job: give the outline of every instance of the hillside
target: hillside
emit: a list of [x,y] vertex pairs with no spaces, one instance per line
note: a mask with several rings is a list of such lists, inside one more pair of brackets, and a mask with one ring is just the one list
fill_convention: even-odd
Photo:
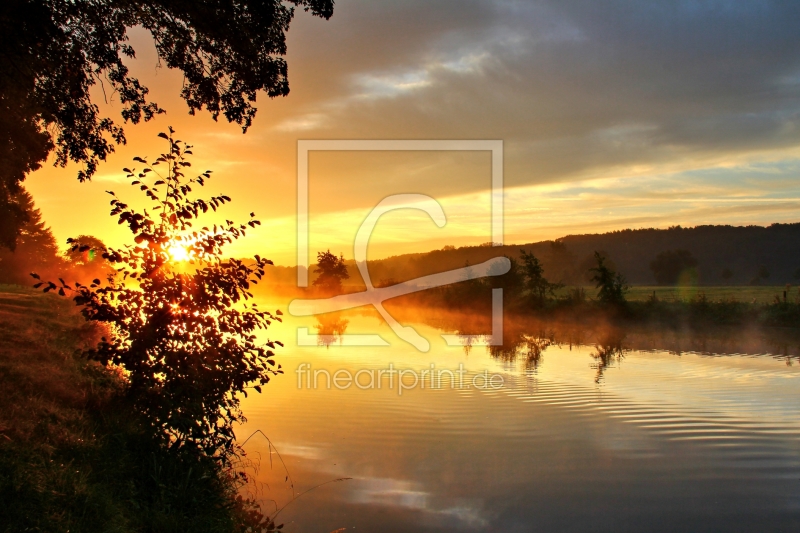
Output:
[[[659,253],[674,250],[688,250],[697,262],[695,280],[700,285],[746,285],[753,284],[778,285],[800,282],[800,223],[789,224],[774,224],[767,227],[755,226],[702,226],[687,228],[621,230],[602,234],[569,235],[557,240],[499,247],[483,246],[454,248],[450,247],[425,253],[407,254],[369,262],[371,277],[376,284],[403,281],[424,275],[478,263],[504,254],[517,259],[522,249],[532,252],[542,261],[547,279],[568,284],[587,284],[586,272],[593,264],[594,251],[603,251],[633,285],[653,285],[657,282],[649,265]],[[272,281],[282,284],[294,284],[295,268],[279,267],[272,271]],[[361,285],[361,278],[350,260],[351,284]]]

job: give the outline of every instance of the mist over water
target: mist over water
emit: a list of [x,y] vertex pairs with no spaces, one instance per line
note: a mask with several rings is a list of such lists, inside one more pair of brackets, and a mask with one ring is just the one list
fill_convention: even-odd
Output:
[[[290,316],[268,334],[287,343],[278,358],[286,373],[243,402],[248,423],[237,432],[242,440],[258,429],[268,435],[275,449],[259,434],[245,444],[258,481],[250,486],[268,510],[286,506],[278,518],[287,531],[331,531],[341,528],[382,531],[797,531],[800,524],[800,422],[796,412],[800,393],[800,341],[765,331],[626,331],[605,326],[505,322],[503,346],[482,346],[491,327],[488,317],[396,307],[390,312],[432,343],[426,354],[399,340],[374,312],[298,319]],[[424,381],[399,391],[398,384],[367,387],[369,373],[390,368],[416,372],[464,368],[466,378],[461,385],[448,376],[434,389]],[[360,386],[328,387],[321,377],[315,389],[302,370],[361,373]],[[349,346],[341,335],[378,333],[389,346]],[[475,386],[475,375],[502,376],[502,388]],[[441,334],[466,333],[463,346],[447,346]],[[306,327],[315,345],[297,346],[298,327]],[[353,478],[324,484],[291,502],[292,495],[340,478]]]

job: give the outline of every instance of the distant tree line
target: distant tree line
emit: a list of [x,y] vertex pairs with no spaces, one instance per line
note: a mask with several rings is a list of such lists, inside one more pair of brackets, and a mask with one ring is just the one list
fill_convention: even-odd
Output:
[[794,224],[774,224],[768,227],[700,226],[692,228],[625,230],[601,234],[567,236],[557,240],[499,247],[481,246],[454,247],[449,245],[427,253],[409,254],[370,261],[370,270],[376,279],[393,279],[402,281],[463,266],[466,262],[476,264],[500,255],[521,259],[523,250],[534,254],[540,263],[545,277],[554,283],[575,286],[592,284],[590,270],[596,263],[595,252],[600,252],[609,267],[624,274],[630,283],[636,285],[735,285],[796,283],[800,276],[800,223]]
[[79,236],[67,243],[66,251],[62,253],[51,230],[44,221],[40,210],[36,208],[32,196],[22,187],[14,196],[14,203],[20,206],[25,216],[26,221],[21,227],[14,250],[0,247],[0,283],[30,286],[33,282],[30,273],[35,272],[52,277],[59,277],[75,280],[90,280],[96,278],[105,278],[111,271],[110,264],[102,255],[106,247],[100,239],[87,235]]

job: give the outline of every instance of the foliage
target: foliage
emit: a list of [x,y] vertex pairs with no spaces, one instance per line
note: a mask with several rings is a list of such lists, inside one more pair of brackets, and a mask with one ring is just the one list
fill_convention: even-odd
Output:
[[504,255],[509,261],[509,270],[505,274],[497,275],[502,267],[498,264],[493,265],[487,272],[489,277],[484,278],[484,282],[488,284],[491,288],[502,288],[508,291],[506,294],[515,294],[524,288],[525,281],[523,272],[518,261],[511,257]]
[[65,254],[66,259],[73,264],[83,266],[87,266],[101,262],[106,260],[102,255],[106,250],[105,244],[99,239],[90,235],[81,235],[69,240],[71,246]]
[[67,276],[84,283],[88,280],[99,278],[107,278],[113,271],[113,267],[103,255],[108,249],[100,239],[90,235],[81,235],[69,240],[70,248],[63,254],[69,267]]
[[[227,221],[225,225],[192,229],[192,221],[228,202],[228,196],[216,196],[207,200],[190,198],[193,187],[203,186],[211,174],[209,170],[190,180],[184,177],[192,147],[173,139],[171,134],[158,134],[168,141],[169,150],[151,164],[141,158],[134,159],[145,167],[140,171],[125,169],[132,185],[141,190],[153,205],[142,213],[126,205],[111,191],[111,215],[132,232],[135,245],[104,251],[103,256],[117,271],[105,284],[98,279],[88,286],[76,282],[74,289],[65,284],[39,283],[45,290],[75,290],[74,299],[87,319],[108,325],[111,333],[88,355],[104,365],[118,366],[126,370],[127,394],[136,408],[171,447],[187,448],[225,459],[233,452],[233,423],[243,420],[237,393],[245,393],[251,383],[258,392],[274,373],[283,373],[273,360],[275,343],[257,344],[255,333],[279,318],[244,302],[252,296],[248,289],[262,277],[269,260],[255,256],[254,263],[222,258],[222,248],[260,223],[253,218],[245,225]],[[171,261],[170,250],[176,246],[185,247],[192,259],[191,265],[181,265]],[[163,174],[156,169],[166,167]]]
[[146,431],[135,412],[118,393],[124,385],[118,373],[80,357],[81,350],[96,343],[101,333],[95,324],[86,322],[68,300],[35,292],[28,289],[0,287],[0,402],[0,531],[99,532],[133,533],[147,531],[170,532],[225,533],[270,530],[270,525],[258,514],[254,502],[238,497],[238,490],[246,480],[210,458],[198,457],[187,450],[168,449]]
[[312,285],[318,287],[327,294],[333,294],[341,292],[343,280],[349,279],[349,276],[343,255],[337,257],[329,251],[317,253],[317,267],[313,272],[319,276],[313,281]]
[[749,285],[757,285],[761,284],[762,280],[765,280],[769,278],[771,274],[766,266],[762,264],[758,268],[756,275],[750,280]]
[[16,247],[13,251],[0,248],[0,283],[15,283],[20,284],[29,282],[29,273],[33,270],[45,271],[50,273],[62,266],[57,244],[50,228],[45,225],[40,210],[36,208],[31,195],[21,186],[19,192],[14,195],[13,200],[23,211],[26,221],[21,227]]
[[698,262],[693,256],[690,251],[683,249],[660,252],[650,264],[650,267],[656,280],[659,285],[672,285],[677,284],[682,273],[697,266]]
[[551,283],[544,277],[544,269],[540,261],[531,253],[521,250],[520,254],[522,262],[521,270],[524,281],[524,287],[530,296],[533,304],[538,307],[543,306],[547,298],[554,296],[554,292],[562,285]]
[[602,303],[610,305],[621,305],[625,303],[625,293],[628,289],[625,278],[621,274],[616,272],[606,264],[606,258],[598,252],[595,252],[595,259],[598,265],[591,269],[592,279],[598,290],[598,300]]
[[63,166],[70,160],[84,165],[77,175],[81,181],[92,178],[100,161],[126,140],[124,130],[108,117],[103,117],[89,94],[99,81],[105,94],[119,99],[123,121],[136,124],[164,111],[154,102],[148,101],[148,88],[130,74],[124,60],[136,57],[127,33],[130,28],[141,27],[151,33],[160,62],[183,72],[182,96],[192,114],[206,107],[215,120],[221,114],[247,131],[256,113],[256,93],[262,89],[270,98],[288,94],[285,34],[295,13],[292,4],[326,19],[332,15],[333,0],[254,1],[250,0],[210,0],[205,2],[120,0],[6,0],[0,4],[0,116],[0,212],[0,227],[9,230],[0,235],[0,245],[13,246],[15,232],[24,221],[11,198],[28,173],[40,167],[51,151],[56,150],[56,164]]

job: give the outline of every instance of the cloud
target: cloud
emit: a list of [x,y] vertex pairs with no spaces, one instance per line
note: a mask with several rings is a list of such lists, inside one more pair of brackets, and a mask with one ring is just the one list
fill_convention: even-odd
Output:
[[678,159],[700,161],[723,154],[780,149],[800,144],[800,36],[795,28],[800,6],[784,2],[693,2],[459,1],[435,2],[351,2],[339,5],[330,25],[298,24],[292,43],[303,93],[301,113],[322,113],[328,118],[306,131],[328,137],[359,138],[501,138],[507,142],[507,181],[512,185],[570,180],[585,173],[627,165],[654,165]]
[[[338,3],[331,21],[298,15],[288,35],[290,96],[272,100],[259,95],[260,110],[253,128],[243,137],[238,126],[213,122],[206,113],[190,118],[179,100],[180,76],[165,68],[156,76],[152,43],[142,30],[131,32],[140,59],[131,62],[132,71],[153,89],[153,96],[171,113],[152,124],[129,127],[130,147],[120,147],[107,164],[119,169],[129,163],[131,156],[158,153],[161,145],[145,145],[170,124],[198,146],[196,165],[220,171],[212,184],[230,193],[243,216],[255,210],[275,232],[253,232],[258,239],[282,250],[274,256],[293,257],[294,234],[277,233],[293,226],[297,139],[503,139],[507,193],[509,239],[526,241],[629,224],[702,223],[765,223],[790,219],[800,169],[800,39],[800,3],[764,0],[606,0],[591,2],[583,0],[350,0]],[[340,247],[350,238],[341,221],[358,219],[386,195],[411,192],[442,198],[468,197],[488,188],[490,165],[486,154],[317,154],[310,156],[311,214],[329,216],[324,238]],[[69,210],[55,207],[60,198],[86,194],[48,180],[40,186],[29,180],[60,238],[83,232]],[[416,248],[482,240],[477,222],[463,225],[464,235],[408,244]],[[454,211],[453,228],[471,213],[466,203]],[[97,181],[118,181],[108,170]],[[403,236],[400,228],[389,241],[395,246]],[[48,167],[38,174],[52,177],[57,172]],[[74,174],[56,179],[75,181]]]

